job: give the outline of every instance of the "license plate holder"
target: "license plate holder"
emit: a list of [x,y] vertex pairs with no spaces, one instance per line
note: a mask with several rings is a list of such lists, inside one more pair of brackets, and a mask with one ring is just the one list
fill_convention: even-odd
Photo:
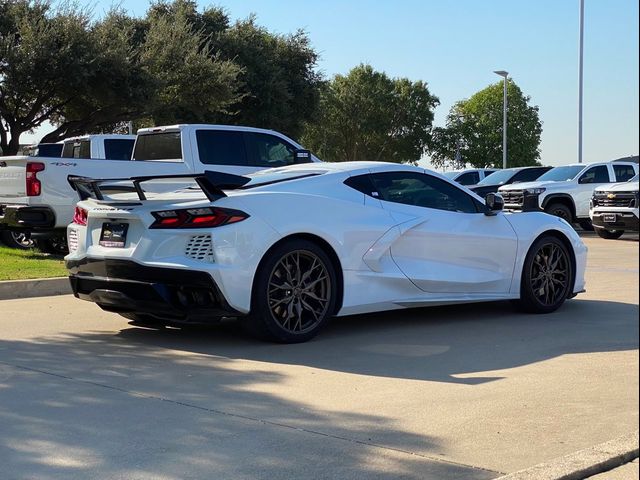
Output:
[[99,243],[100,246],[111,248],[124,248],[126,243],[126,237],[129,225],[128,223],[118,222],[103,222]]
[[617,215],[614,213],[612,214],[603,214],[603,221],[607,223],[615,223],[617,219]]

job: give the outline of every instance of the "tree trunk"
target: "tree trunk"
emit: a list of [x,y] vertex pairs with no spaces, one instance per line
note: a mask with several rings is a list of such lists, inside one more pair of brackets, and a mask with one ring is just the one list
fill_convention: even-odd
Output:
[[3,137],[2,146],[1,144],[2,149],[1,156],[12,156],[17,155],[20,147],[19,138],[22,132],[17,133],[12,130],[10,139],[7,143],[4,136]]

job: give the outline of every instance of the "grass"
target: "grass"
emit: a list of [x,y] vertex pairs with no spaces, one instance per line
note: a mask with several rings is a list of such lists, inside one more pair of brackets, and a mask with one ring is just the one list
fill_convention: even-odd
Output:
[[56,277],[68,276],[61,256],[56,256],[42,253],[36,249],[22,250],[0,246],[0,281],[5,280],[13,280]]

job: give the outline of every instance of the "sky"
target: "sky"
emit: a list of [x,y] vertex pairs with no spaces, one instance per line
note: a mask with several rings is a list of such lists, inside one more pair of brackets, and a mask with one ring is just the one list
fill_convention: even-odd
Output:
[[[329,78],[336,74],[344,74],[359,63],[367,63],[391,76],[426,81],[431,93],[439,97],[440,103],[435,112],[434,126],[444,126],[447,113],[453,104],[500,80],[492,71],[505,69],[539,110],[542,123],[541,162],[549,166],[577,162],[579,0],[380,0],[376,1],[350,0],[269,0],[209,2],[199,0],[200,7],[218,5],[226,9],[232,21],[256,14],[258,23],[274,32],[286,34],[301,28],[308,33],[312,45],[320,54],[318,69]],[[639,154],[639,36],[637,0],[585,0],[584,34],[583,161],[588,163]],[[133,15],[143,16],[149,4],[147,0],[129,0],[121,4]],[[105,13],[113,3],[109,0],[90,2],[97,17]],[[37,131],[35,136],[25,136],[23,141],[35,141],[43,134]]]

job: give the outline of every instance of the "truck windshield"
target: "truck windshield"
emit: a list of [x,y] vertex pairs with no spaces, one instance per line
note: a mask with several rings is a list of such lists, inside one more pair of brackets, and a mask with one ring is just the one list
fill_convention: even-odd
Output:
[[556,167],[550,170],[538,178],[536,181],[568,181],[574,179],[584,168],[584,166],[564,166],[562,167]]
[[156,133],[138,135],[135,145],[132,159],[137,161],[160,160],[171,160],[182,159],[181,142],[181,136],[180,132],[162,132]]
[[479,182],[477,185],[501,185],[510,180],[517,171],[514,169],[506,169],[504,170],[499,170],[489,175]]

